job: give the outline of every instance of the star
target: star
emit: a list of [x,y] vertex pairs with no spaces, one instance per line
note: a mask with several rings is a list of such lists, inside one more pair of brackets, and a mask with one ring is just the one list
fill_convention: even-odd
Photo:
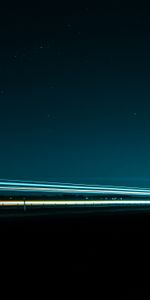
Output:
[[4,90],[2,88],[0,91],[0,95],[3,95],[4,94]]
[[71,28],[72,25],[69,23],[66,25],[68,28]]

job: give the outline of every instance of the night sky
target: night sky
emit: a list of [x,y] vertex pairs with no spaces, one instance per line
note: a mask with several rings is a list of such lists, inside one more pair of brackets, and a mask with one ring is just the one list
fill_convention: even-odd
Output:
[[139,186],[150,186],[150,10],[141,8],[137,3],[137,7],[125,7],[118,1],[101,5],[84,2],[55,3],[55,5],[40,3],[25,5],[21,1],[18,7],[13,1],[11,6],[5,3],[5,7],[0,6],[0,153],[0,179],[52,181],[98,184],[109,184]]

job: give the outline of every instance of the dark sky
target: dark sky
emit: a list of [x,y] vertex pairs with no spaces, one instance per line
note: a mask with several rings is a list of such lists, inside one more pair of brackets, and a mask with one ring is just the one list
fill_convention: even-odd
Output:
[[150,186],[150,11],[145,6],[143,10],[137,2],[137,7],[124,5],[117,1],[108,2],[104,5],[90,3],[86,1],[78,3],[74,1],[51,4],[46,4],[42,0],[40,5],[31,1],[29,6],[20,1],[20,7],[13,2],[11,6],[5,2],[5,7],[0,6],[0,153],[0,178],[7,179],[16,179],[54,181],[142,186]]

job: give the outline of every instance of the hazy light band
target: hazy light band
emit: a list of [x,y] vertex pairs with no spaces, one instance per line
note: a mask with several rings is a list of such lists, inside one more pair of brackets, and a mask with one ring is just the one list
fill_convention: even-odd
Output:
[[150,189],[125,187],[107,186],[101,186],[79,185],[71,184],[67,185],[63,184],[47,184],[37,183],[15,182],[1,181],[0,184],[0,190],[5,191],[3,192],[7,191],[20,192],[20,191],[27,192],[32,192],[53,193],[57,193],[70,194],[68,193],[77,194],[86,194],[109,195],[121,195],[144,196],[150,196]]

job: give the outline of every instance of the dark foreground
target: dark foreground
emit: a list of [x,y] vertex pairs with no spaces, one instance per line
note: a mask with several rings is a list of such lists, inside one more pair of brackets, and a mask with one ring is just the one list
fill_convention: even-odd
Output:
[[150,213],[147,211],[94,211],[87,211],[79,210],[74,213],[68,212],[48,214],[48,213],[24,214],[18,215],[18,214],[0,218],[1,246],[1,262],[4,266],[3,270],[6,272],[6,276],[14,276],[14,271],[16,275],[16,280],[19,280],[23,274],[27,274],[28,282],[36,281],[42,281],[49,287],[51,277],[59,282],[64,280],[67,288],[68,280],[72,280],[76,287],[88,279],[88,282],[98,280],[100,291],[106,287],[106,293],[112,291],[116,291],[121,288],[121,299],[130,299],[127,295],[130,289],[131,294],[135,292],[140,288],[145,288],[149,286],[149,279],[146,272],[150,270],[150,264],[149,260],[150,254]]

